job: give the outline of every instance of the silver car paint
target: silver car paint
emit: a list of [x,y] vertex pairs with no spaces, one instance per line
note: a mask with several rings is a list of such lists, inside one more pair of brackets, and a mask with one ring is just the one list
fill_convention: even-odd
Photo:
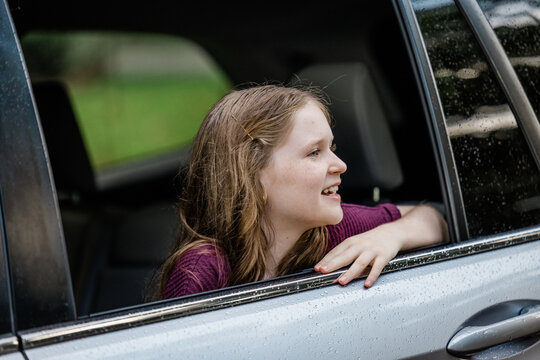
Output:
[[4,355],[1,356],[2,360],[25,360],[22,354],[18,352],[14,352],[16,353],[11,353]]
[[[446,344],[464,321],[481,310],[501,302],[524,299],[540,299],[540,241],[523,244],[383,275],[372,289],[364,290],[362,280],[345,287],[335,285],[295,294],[186,317],[56,344],[31,349],[26,352],[29,359],[62,359],[85,358],[91,359],[122,358],[144,359],[157,358],[211,359],[218,358],[274,359],[289,358],[307,359],[326,358],[393,359],[421,355],[426,358],[454,359],[445,350]],[[540,356],[538,345],[534,356]]]

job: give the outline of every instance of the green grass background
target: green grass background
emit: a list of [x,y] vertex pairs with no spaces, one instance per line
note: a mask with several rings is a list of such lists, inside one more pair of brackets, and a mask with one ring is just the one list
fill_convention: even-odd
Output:
[[214,103],[222,97],[231,86],[223,76],[191,76],[153,77],[149,76],[111,77],[88,83],[75,83],[70,86],[72,100],[81,131],[93,165],[96,170],[113,165],[143,158],[189,145],[205,115]]

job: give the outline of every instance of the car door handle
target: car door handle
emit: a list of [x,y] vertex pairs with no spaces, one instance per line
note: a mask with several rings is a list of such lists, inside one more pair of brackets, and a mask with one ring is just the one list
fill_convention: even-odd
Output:
[[447,345],[447,350],[452,354],[460,356],[470,355],[487,348],[520,338],[525,336],[534,334],[540,331],[540,305],[535,305],[524,308],[519,315],[499,322],[483,326],[466,326],[455,334]]

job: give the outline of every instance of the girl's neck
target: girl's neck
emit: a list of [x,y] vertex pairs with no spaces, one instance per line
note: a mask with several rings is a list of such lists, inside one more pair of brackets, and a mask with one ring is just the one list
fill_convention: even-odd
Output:
[[267,258],[266,269],[264,279],[272,278],[277,276],[278,267],[284,257],[286,256],[296,243],[304,231],[298,229],[286,228],[278,226],[272,226],[270,231],[266,226],[263,230],[270,244],[269,248],[266,253],[266,260]]

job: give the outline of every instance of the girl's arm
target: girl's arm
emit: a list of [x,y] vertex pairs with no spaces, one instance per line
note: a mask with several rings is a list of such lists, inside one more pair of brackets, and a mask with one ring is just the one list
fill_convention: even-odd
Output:
[[348,238],[331,251],[314,267],[317,272],[328,273],[347,265],[352,264],[348,270],[339,277],[337,281],[342,285],[346,285],[350,281],[363,275],[370,265],[369,274],[364,284],[368,289],[376,281],[385,265],[401,251],[448,241],[448,229],[445,221],[436,209],[426,205],[416,206],[397,206],[403,216],[394,222],[386,223],[366,232]]

